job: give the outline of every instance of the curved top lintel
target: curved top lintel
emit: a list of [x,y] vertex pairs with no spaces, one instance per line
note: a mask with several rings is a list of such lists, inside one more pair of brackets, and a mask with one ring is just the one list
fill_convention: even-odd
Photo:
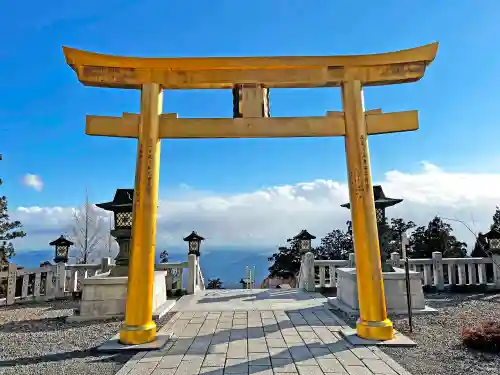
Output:
[[399,51],[374,54],[360,55],[330,56],[294,56],[272,57],[194,57],[172,58],[151,58],[116,56],[85,51],[64,46],[63,49],[67,63],[72,67],[86,65],[110,67],[145,69],[197,70],[244,69],[275,69],[298,68],[325,67],[370,66],[404,63],[423,62],[430,64],[435,58],[439,44],[435,42],[424,46]]
[[261,84],[268,87],[331,87],[338,86],[345,80],[356,79],[362,81],[364,85],[382,85],[417,81],[422,77],[426,68],[434,59],[437,52],[438,42],[419,47],[395,52],[366,55],[326,56],[251,57],[150,58],[116,56],[96,53],[63,47],[67,63],[74,69],[80,81],[84,84],[90,86],[124,88],[138,88],[147,83],[157,83],[166,88],[176,89],[213,88],[231,88],[234,84],[247,83]]

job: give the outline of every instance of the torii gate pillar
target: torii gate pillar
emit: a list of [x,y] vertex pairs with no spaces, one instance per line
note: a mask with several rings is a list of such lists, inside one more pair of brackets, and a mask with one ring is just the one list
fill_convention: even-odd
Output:
[[368,136],[366,126],[362,87],[361,82],[352,80],[342,83],[342,98],[346,133],[345,138],[345,143],[351,211],[356,259],[356,269],[358,289],[364,291],[359,294],[360,316],[357,322],[357,334],[361,337],[382,340],[388,340],[393,338],[393,327],[391,322],[387,317],[380,252],[371,174],[368,145]]

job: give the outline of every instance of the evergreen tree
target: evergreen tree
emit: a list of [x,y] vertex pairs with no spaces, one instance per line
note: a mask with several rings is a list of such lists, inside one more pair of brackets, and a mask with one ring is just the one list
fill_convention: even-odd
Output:
[[26,236],[26,233],[22,229],[22,225],[20,221],[11,221],[8,212],[8,199],[3,195],[0,199],[0,271],[5,269],[7,266],[8,260],[15,255],[15,249],[13,244],[11,241],[17,238],[21,238]]
[[218,278],[214,279],[209,279],[207,286],[207,289],[223,289],[221,280]]
[[444,257],[449,258],[466,256],[466,243],[457,240],[456,238],[452,233],[452,228],[450,224],[444,222],[440,217],[436,216],[429,223],[427,227],[422,226],[415,229],[410,238],[411,251],[409,255],[414,258],[431,258],[433,252],[441,252]]
[[496,208],[495,212],[493,216],[493,222],[490,227],[490,229],[495,229],[499,231],[500,231],[500,209],[497,205]]
[[391,236],[390,250],[389,254],[394,252],[398,252],[402,256],[402,247],[401,242],[403,233],[407,232],[407,231],[416,227],[416,224],[412,221],[405,222],[403,218],[391,218],[391,222],[390,226]]
[[273,263],[269,268],[269,277],[288,277],[291,275],[296,275],[300,269],[301,257],[299,249],[299,239],[291,238],[287,240],[287,246],[283,246],[278,248],[278,252],[273,254],[268,260]]
[[352,232],[352,222],[346,222],[347,230],[345,231],[339,229],[335,229],[322,238],[319,246],[316,250],[316,255],[317,259],[332,260],[348,259],[348,254],[354,251]]
[[488,245],[487,240],[484,234],[480,232],[479,232],[477,236],[475,244],[473,249],[471,253],[471,257],[480,257],[484,258],[489,256],[486,250],[487,250]]
[[168,263],[169,254],[167,254],[169,253],[165,250],[160,253],[160,263]]

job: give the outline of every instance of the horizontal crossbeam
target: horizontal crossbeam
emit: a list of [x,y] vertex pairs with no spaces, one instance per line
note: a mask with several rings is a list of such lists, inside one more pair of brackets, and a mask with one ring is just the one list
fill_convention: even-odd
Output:
[[368,55],[346,56],[303,56],[281,57],[219,57],[197,58],[142,58],[115,56],[95,53],[63,47],[67,63],[74,69],[80,81],[87,86],[140,89],[143,84],[156,83],[167,89],[230,89],[239,84],[259,84],[267,88],[322,87],[335,87],[348,80],[360,80],[364,86],[369,86],[413,82],[423,77],[426,68],[434,59],[437,52],[438,43],[401,51]]
[[[201,138],[268,138],[291,137],[321,137],[344,136],[345,132],[344,116],[342,112],[328,112],[327,116],[258,118],[177,118],[177,114],[160,114],[159,129],[160,138],[166,139]],[[124,113],[122,117],[94,116],[87,116],[86,125],[86,135],[131,138],[138,138],[140,116],[136,114]],[[383,114],[380,110],[366,111],[366,123],[368,135],[418,130],[418,111],[411,111],[388,113]]]

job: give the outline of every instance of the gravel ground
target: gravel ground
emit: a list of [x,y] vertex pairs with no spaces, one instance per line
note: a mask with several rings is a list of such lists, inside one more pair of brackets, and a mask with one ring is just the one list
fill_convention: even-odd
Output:
[[[77,303],[72,301],[59,301],[59,302],[22,305],[17,305],[8,308],[0,307],[0,374],[11,374],[20,375],[24,374],[99,375],[114,375],[134,353],[106,354],[96,352],[95,348],[118,332],[121,321],[65,323],[65,317],[71,314]],[[157,325],[162,326],[173,315],[167,314]]]
[[[436,293],[426,295],[426,303],[430,306],[437,309],[438,313],[423,315],[417,315],[413,317],[413,332],[409,333],[408,317],[391,317],[395,328],[415,341],[418,345],[412,348],[379,347],[414,375],[424,374],[435,375],[469,375],[500,374],[500,355],[480,353],[469,349],[462,345],[460,334],[462,327],[470,327],[484,320],[493,319],[500,321],[500,294],[483,293],[469,294]],[[354,319],[343,316],[351,324],[356,323]]]

